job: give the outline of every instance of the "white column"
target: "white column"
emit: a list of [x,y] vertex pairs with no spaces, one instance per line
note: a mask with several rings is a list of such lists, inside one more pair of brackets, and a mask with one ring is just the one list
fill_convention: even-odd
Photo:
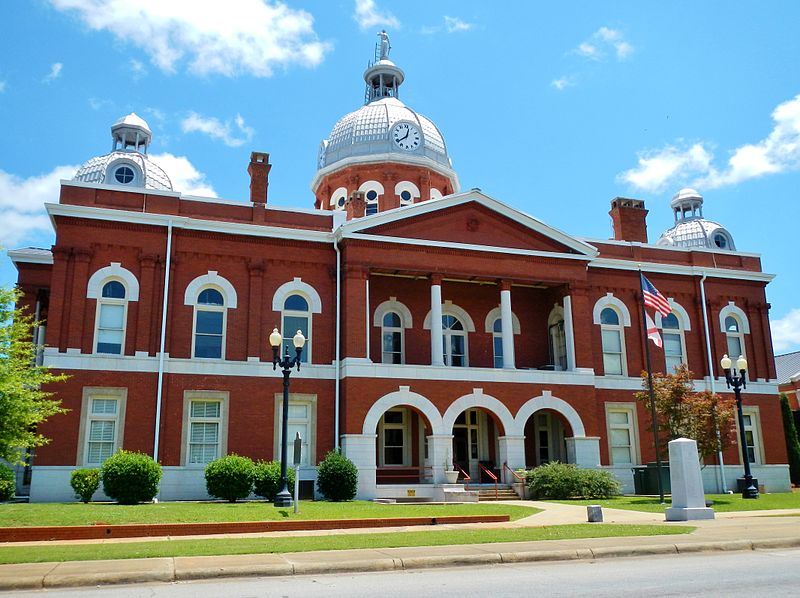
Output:
[[563,305],[564,325],[566,352],[567,371],[572,371],[576,368],[575,355],[574,334],[573,319],[571,301],[571,296],[565,296],[563,299]]
[[600,466],[600,437],[572,437],[565,439],[567,450],[567,461],[582,468],[596,468]]
[[[499,452],[497,465],[502,468],[502,464],[505,463],[513,470],[525,468],[525,436],[513,436],[507,435],[498,437]],[[505,483],[512,483],[513,481],[506,478],[505,471],[502,474]]]
[[344,434],[341,438],[342,453],[352,461],[358,467],[358,489],[356,498],[362,500],[370,500],[376,497],[377,493],[376,474],[376,434]]
[[429,456],[429,461],[433,469],[433,482],[436,484],[441,484],[446,482],[444,471],[452,469],[453,458],[452,457],[452,447],[453,435],[427,435]]
[[514,337],[513,322],[511,304],[511,293],[510,289],[502,289],[500,293],[501,321],[502,330],[503,364],[503,369],[515,369],[514,346]]
[[441,285],[437,282],[432,281],[431,288],[431,325],[430,329],[431,339],[431,364],[435,366],[444,366],[443,354],[442,306]]

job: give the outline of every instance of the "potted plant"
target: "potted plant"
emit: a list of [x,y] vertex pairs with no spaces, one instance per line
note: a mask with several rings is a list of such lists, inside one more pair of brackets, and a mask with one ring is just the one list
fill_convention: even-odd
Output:
[[457,483],[459,472],[455,468],[448,452],[448,456],[444,463],[444,471],[447,484],[453,484]]

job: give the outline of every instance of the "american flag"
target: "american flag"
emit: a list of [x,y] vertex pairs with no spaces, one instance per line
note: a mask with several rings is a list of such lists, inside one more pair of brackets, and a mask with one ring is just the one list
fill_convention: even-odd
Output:
[[665,317],[671,313],[671,308],[667,300],[643,274],[640,274],[645,306],[651,307]]

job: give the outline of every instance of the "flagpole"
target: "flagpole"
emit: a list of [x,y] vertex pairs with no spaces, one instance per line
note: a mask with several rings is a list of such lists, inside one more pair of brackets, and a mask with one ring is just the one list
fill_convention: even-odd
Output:
[[642,326],[643,326],[646,361],[646,366],[648,381],[648,386],[654,441],[656,458],[659,498],[661,503],[665,503],[665,501],[662,478],[662,464],[658,431],[658,424],[655,400],[649,343],[647,332],[646,313],[645,309],[643,280],[641,268],[639,268],[640,282],[640,299]]

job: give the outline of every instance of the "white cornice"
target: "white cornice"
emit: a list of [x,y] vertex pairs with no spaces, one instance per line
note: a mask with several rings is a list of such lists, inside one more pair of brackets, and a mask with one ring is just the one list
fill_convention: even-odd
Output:
[[303,229],[199,219],[183,216],[128,211],[115,209],[47,203],[46,207],[51,219],[55,216],[103,220],[166,227],[171,221],[173,227],[191,230],[257,237],[277,238],[326,243],[332,243],[333,233]]
[[724,250],[716,250],[700,247],[671,247],[633,241],[629,241],[610,239],[598,239],[582,237],[575,237],[581,240],[592,245],[597,244],[602,244],[631,247],[640,247],[652,250],[674,252],[693,252],[722,255],[732,255],[744,257],[760,258],[762,254],[758,253]]
[[402,164],[425,167],[442,175],[450,180],[454,190],[458,191],[461,187],[456,172],[424,156],[406,155],[400,155],[396,153],[382,153],[359,156],[353,156],[339,160],[317,171],[312,179],[310,187],[315,194],[319,185],[324,178],[333,173],[351,166],[387,163]]
[[728,278],[761,282],[769,282],[775,278],[774,274],[733,269],[669,264],[662,264],[650,262],[638,262],[634,260],[626,260],[606,258],[596,258],[589,262],[589,267],[633,271],[641,270],[647,272],[699,277],[705,275],[715,278]]
[[94,183],[79,181],[61,179],[60,186],[96,189],[114,191],[124,193],[132,193],[179,198],[181,197],[181,193],[173,191],[159,190],[142,187],[127,187],[119,185],[100,183]]
[[17,250],[9,250],[7,254],[13,263],[23,263],[40,264],[53,265],[53,256],[51,252],[47,250],[39,250],[35,252],[25,249],[21,249]]

